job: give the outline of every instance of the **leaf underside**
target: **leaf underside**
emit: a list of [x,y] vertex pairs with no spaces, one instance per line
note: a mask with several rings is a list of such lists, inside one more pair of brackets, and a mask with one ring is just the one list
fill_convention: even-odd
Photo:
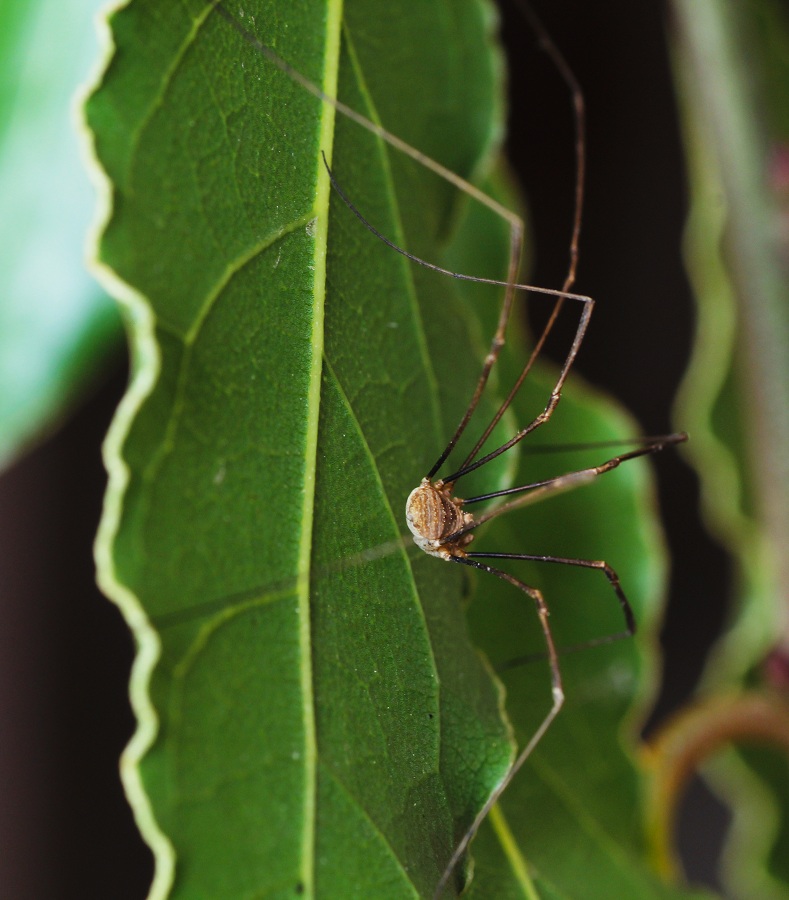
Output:
[[[136,375],[108,442],[109,492],[97,548],[102,582],[135,627],[141,654],[131,689],[141,728],[124,761],[127,792],[158,862],[155,895],[202,896],[430,897],[456,843],[512,760],[510,718],[521,745],[549,708],[550,692],[545,664],[526,665],[507,676],[507,717],[499,682],[469,637],[464,609],[472,588],[472,636],[495,664],[540,647],[533,614],[520,592],[420,554],[404,537],[404,499],[433,463],[471,395],[501,298],[497,290],[459,286],[411,265],[365,230],[329,188],[320,150],[350,198],[381,231],[419,256],[495,278],[505,271],[507,234],[442,181],[394,152],[290,81],[204,3],[168,6],[136,0],[111,17],[117,50],[87,108],[98,157],[112,187],[113,207],[98,253],[130,307]],[[642,865],[635,771],[620,744],[621,723],[652,674],[641,647],[623,643],[563,661],[569,706],[506,795],[501,809],[476,843],[475,896],[668,896]],[[461,175],[489,173],[501,131],[500,64],[490,8],[480,0],[451,4],[305,3],[227,5],[230,13],[311,79]],[[655,532],[645,516],[645,470],[636,464],[593,487],[515,516],[479,536],[479,548],[602,558],[612,555],[644,626],[654,625],[662,562]],[[600,574],[542,567],[521,572],[549,597],[560,645],[622,629],[615,600]],[[544,440],[591,440],[628,432],[630,422],[596,395],[580,389],[564,401]],[[595,462],[523,456],[485,469],[468,489],[479,490]],[[548,373],[536,374],[500,433],[540,411],[551,387]],[[497,381],[507,383],[526,352],[513,335]],[[481,419],[496,407],[486,398]]]

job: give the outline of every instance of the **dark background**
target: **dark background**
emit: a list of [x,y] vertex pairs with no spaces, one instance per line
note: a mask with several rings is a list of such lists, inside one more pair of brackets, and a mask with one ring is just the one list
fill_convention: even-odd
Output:
[[[94,588],[91,550],[105,482],[99,447],[126,380],[120,358],[102,386],[62,429],[0,478],[0,617],[0,721],[0,778],[5,792],[0,810],[0,886],[8,898],[140,898],[146,895],[151,873],[150,859],[137,834],[118,781],[117,760],[134,727],[126,696],[134,648],[118,611]],[[595,4],[556,0],[537,5],[553,38],[571,64],[585,93],[588,113],[588,188],[578,289],[595,297],[599,303],[577,365],[593,383],[609,388],[635,414],[648,434],[666,433],[682,426],[670,420],[671,403],[688,359],[693,327],[692,304],[680,257],[680,240],[686,212],[686,185],[665,41],[667,25],[663,3],[616,0]],[[534,284],[560,285],[566,260],[574,177],[572,119],[567,91],[516,12],[504,2],[503,32],[511,57],[511,157],[527,195],[535,246]],[[666,533],[674,562],[664,640],[666,655],[664,687],[654,719],[662,716],[688,697],[702,665],[705,651],[722,624],[728,595],[728,558],[708,539],[699,520],[697,482],[677,452],[666,452],[656,462]],[[686,800],[682,829],[689,876],[710,883],[724,819],[711,798],[697,785]]]

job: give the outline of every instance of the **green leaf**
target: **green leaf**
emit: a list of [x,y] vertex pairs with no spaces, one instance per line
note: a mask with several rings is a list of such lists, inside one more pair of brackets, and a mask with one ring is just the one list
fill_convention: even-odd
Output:
[[[127,793],[158,862],[153,896],[430,897],[457,842],[506,771],[514,751],[499,682],[468,636],[463,604],[472,582],[479,594],[470,611],[474,636],[495,663],[541,648],[532,611],[517,590],[427,557],[405,537],[403,504],[443,447],[471,396],[501,300],[500,291],[459,284],[410,264],[368,232],[330,189],[320,150],[349,197],[383,233],[420,256],[481,276],[503,276],[507,237],[446,184],[322,104],[277,69],[205,3],[168,6],[136,0],[110,17],[117,50],[87,108],[112,205],[97,263],[133,320],[135,376],[105,446],[110,482],[97,552],[101,584],[125,612],[139,644],[131,695],[141,724],[122,764]],[[228,6],[243,25],[310,79],[461,175],[483,177],[492,167],[501,133],[500,63],[490,7],[479,0],[445,3],[316,2]],[[476,896],[532,896],[531,877],[546,896],[664,896],[641,860],[635,768],[620,744],[621,720],[649,686],[643,649],[625,643],[564,661],[569,708],[512,787],[476,846]],[[635,464],[592,488],[524,512],[479,536],[491,548],[606,558],[611,550],[644,625],[654,622],[663,562],[643,501],[645,469]],[[622,630],[615,598],[599,573],[539,570],[533,576],[553,605],[559,644]],[[628,419],[581,388],[563,402],[544,440],[585,440],[632,433]],[[523,744],[550,704],[546,666],[536,663],[509,674],[507,708]],[[524,455],[519,476],[517,454],[463,482],[470,494],[579,463]],[[545,372],[521,396],[501,435],[544,407],[551,384]],[[505,388],[526,352],[512,327],[511,351],[493,385]],[[479,412],[482,420],[496,407],[491,397]]]
[[93,376],[120,334],[116,307],[101,293],[85,268],[83,244],[94,198],[80,161],[73,120],[73,96],[95,52],[91,22],[98,4],[93,0],[67,4],[45,0],[23,3],[4,3],[0,9],[0,191],[4,206],[0,222],[0,242],[3,248],[0,285],[0,465],[7,462],[44,429],[50,428]]
[[[478,359],[445,281],[430,300],[450,321],[424,323],[415,291],[423,276],[369,234],[334,197],[328,218],[329,182],[318,151],[326,151],[340,182],[383,230],[429,257],[451,210],[451,192],[420,168],[404,169],[380,144],[318,102],[272,66],[207,6],[162,10],[139,2],[112,16],[117,51],[88,109],[98,154],[113,183],[113,213],[102,240],[101,257],[126,284],[137,332],[138,373],[108,442],[108,464],[113,475],[98,551],[104,585],[136,624],[142,654],[132,689],[144,736],[159,726],[153,746],[139,736],[125,763],[127,789],[158,860],[161,891],[172,877],[168,840],[178,849],[176,895],[242,896],[249,891],[337,895],[351,882],[361,895],[429,895],[460,835],[506,768],[511,751],[496,684],[468,641],[459,602],[462,574],[407,555],[400,541],[404,500],[460,413],[458,398],[469,396]],[[457,76],[473,63],[475,82],[490,93],[499,64],[489,39],[490,14],[473,1],[442,17],[407,19],[383,8],[368,19],[363,8],[347,10],[341,36],[339,3],[245,13],[244,21],[310,78],[361,110],[384,121],[463,173],[472,171],[491,148],[500,106],[480,93],[473,130],[451,117],[437,133],[432,112],[401,109],[394,68],[447,88],[438,108],[467,115],[467,99]],[[458,353],[467,360],[444,397],[436,388],[436,368],[454,365]],[[429,353],[426,332],[443,335],[437,358]],[[400,209],[398,199],[410,194],[425,202]],[[158,39],[141,49],[137,35],[155,31]],[[378,558],[365,555],[383,544],[395,547]],[[446,54],[423,54],[424,46],[445,47]]]

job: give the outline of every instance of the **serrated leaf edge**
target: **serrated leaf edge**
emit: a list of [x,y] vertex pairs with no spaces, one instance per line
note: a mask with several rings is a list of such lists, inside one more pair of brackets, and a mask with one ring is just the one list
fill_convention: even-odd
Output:
[[[109,17],[128,5],[128,0],[112,0],[95,17],[100,53],[95,69],[75,98],[75,119],[85,165],[97,194],[96,211],[86,242],[86,267],[123,309],[132,350],[132,377],[112,422],[103,446],[103,461],[109,477],[102,514],[94,546],[97,583],[104,594],[117,605],[133,635],[137,650],[131,673],[129,695],[137,726],[120,759],[121,779],[138,827],[154,856],[154,875],[149,894],[150,900],[167,897],[174,881],[176,855],[173,845],[158,824],[140,775],[139,764],[155,741],[159,720],[148,691],[152,674],[161,652],[161,642],[138,597],[117,579],[112,550],[120,524],[123,498],[130,479],[130,471],[122,456],[122,448],[140,408],[151,393],[161,372],[161,358],[155,336],[155,316],[149,301],[99,259],[99,241],[113,213],[113,185],[99,161],[84,110],[85,101],[100,85],[115,51]],[[311,889],[315,812],[315,734],[313,714],[308,579],[299,579],[299,603],[303,610],[301,642],[304,646],[302,680],[305,691],[305,732],[307,736],[307,776],[304,844],[305,886]],[[310,406],[319,405],[322,353],[323,305],[330,183],[326,172],[320,167],[315,206],[325,214],[318,216],[315,259],[316,313],[313,329],[314,360],[309,397]],[[312,516],[317,452],[317,414],[310,417],[304,499],[304,527],[301,538],[300,571],[308,571],[311,555]],[[327,50],[324,66],[324,91],[334,93],[338,69],[342,0],[329,0],[327,15]],[[321,125],[323,146],[331,149],[335,109],[324,104]]]
[[167,897],[173,882],[175,867],[175,852],[172,844],[157,823],[150,800],[143,787],[138,765],[155,740],[158,728],[158,717],[150,699],[148,688],[152,672],[161,652],[160,641],[138,598],[117,579],[111,550],[119,527],[122,500],[131,475],[120,451],[139,408],[152,391],[160,372],[160,356],[154,336],[154,315],[147,300],[98,259],[99,240],[113,213],[112,183],[99,162],[92,133],[86,121],[85,102],[100,85],[116,49],[109,22],[111,16],[128,5],[128,0],[111,0],[95,18],[100,54],[95,68],[75,99],[76,126],[87,171],[95,188],[97,197],[94,219],[86,238],[86,266],[102,286],[120,304],[129,334],[134,329],[134,347],[133,372],[126,392],[119,405],[103,445],[102,454],[108,478],[102,513],[94,546],[97,584],[105,595],[117,605],[133,635],[137,650],[130,677],[129,695],[137,726],[121,757],[120,774],[125,793],[141,834],[154,855],[154,874],[149,893],[150,900]]

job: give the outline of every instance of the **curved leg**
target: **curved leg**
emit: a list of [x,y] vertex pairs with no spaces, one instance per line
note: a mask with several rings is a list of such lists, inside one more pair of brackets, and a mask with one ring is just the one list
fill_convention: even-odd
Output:
[[464,534],[472,531],[482,524],[520,507],[532,504],[591,482],[601,475],[618,467],[622,462],[658,452],[669,446],[687,441],[687,434],[682,432],[650,440],[648,445],[612,458],[599,465],[578,470],[549,479],[470,498],[463,501],[466,505],[503,496],[518,494],[522,495],[515,499],[484,513],[467,526],[451,535],[447,540],[455,540]]
[[451,560],[492,574],[513,585],[531,598],[535,604],[546,643],[551,675],[552,697],[552,706],[525,746],[521,751],[505,776],[493,791],[454,851],[435,890],[434,900],[439,900],[443,893],[455,868],[486,817],[510,783],[515,775],[534,750],[558,714],[564,702],[564,695],[558,657],[549,623],[549,612],[541,591],[524,583],[508,573],[466,556],[455,556]]
[[600,643],[607,643],[636,635],[637,625],[631,605],[622,589],[619,577],[615,570],[603,560],[590,560],[542,555],[518,554],[486,552],[468,552],[468,556],[477,559],[503,559],[550,563],[599,570],[604,574],[617,597],[625,620],[625,631],[594,640],[590,646]]

